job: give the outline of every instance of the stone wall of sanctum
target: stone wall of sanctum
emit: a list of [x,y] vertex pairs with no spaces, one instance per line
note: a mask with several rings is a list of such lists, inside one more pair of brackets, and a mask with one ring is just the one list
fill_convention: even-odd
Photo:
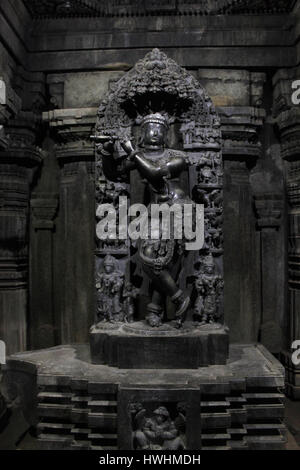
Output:
[[[3,43],[0,47],[0,173],[0,338],[7,342],[9,352],[30,348],[35,349],[63,343],[86,342],[94,313],[94,146],[90,139],[96,119],[97,108],[109,85],[116,81],[153,47],[158,47],[195,75],[212,99],[221,118],[223,142],[224,176],[224,244],[225,320],[229,327],[232,341],[245,343],[259,341],[275,354],[289,348],[291,315],[297,326],[297,309],[289,307],[287,300],[287,232],[288,224],[285,175],[286,171],[282,156],[282,139],[287,141],[283,120],[277,125],[278,118],[285,109],[281,96],[286,96],[278,76],[280,70],[297,66],[297,11],[278,14],[198,16],[192,15],[117,17],[32,18],[21,0],[9,0],[0,6],[1,36]],[[288,183],[297,181],[297,161],[289,164]],[[296,252],[289,249],[290,261],[296,266]],[[293,237],[297,237],[297,224],[293,222]],[[297,282],[292,281],[292,293],[297,289]]]

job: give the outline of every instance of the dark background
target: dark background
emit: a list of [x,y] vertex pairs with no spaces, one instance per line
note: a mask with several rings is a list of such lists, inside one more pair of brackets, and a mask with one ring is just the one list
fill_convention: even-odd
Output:
[[262,342],[272,353],[279,354],[290,349],[292,340],[300,338],[300,275],[300,147],[300,108],[291,104],[292,82],[298,78],[300,20],[298,3],[292,0],[194,1],[183,0],[137,1],[124,0],[96,1],[2,0],[0,6],[0,130],[0,338],[6,341],[8,353],[29,349],[43,348],[63,343],[88,342],[88,330],[94,319],[93,295],[94,291],[93,255],[94,243],[94,147],[90,140],[99,104],[106,90],[153,47],[158,47],[195,75],[207,90],[221,116],[223,139],[225,218],[224,229],[225,321],[229,327],[232,342]]

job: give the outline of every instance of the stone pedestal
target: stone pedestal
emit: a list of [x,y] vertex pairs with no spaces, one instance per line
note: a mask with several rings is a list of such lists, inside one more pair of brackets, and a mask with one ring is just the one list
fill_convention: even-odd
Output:
[[293,364],[292,357],[292,353],[289,351],[283,351],[280,355],[280,359],[285,368],[285,382],[286,388],[285,390],[286,394],[294,400],[300,400],[300,365]]
[[225,326],[217,324],[206,324],[195,328],[192,323],[187,323],[180,329],[176,329],[168,323],[156,328],[152,328],[143,321],[127,324],[118,324],[102,323],[92,327],[90,334],[90,342],[92,362],[96,364],[104,364],[125,369],[151,369],[155,368],[166,369],[197,369],[198,367],[216,364],[226,364],[229,347],[228,332]]
[[[285,435],[283,395],[281,391],[284,386],[284,368],[262,345],[230,345],[228,364],[189,369],[120,369],[103,365],[92,364],[88,345],[66,345],[38,351],[15,354],[8,359],[4,374],[3,388],[11,399],[18,397],[29,423],[37,426],[39,443],[42,449],[83,449],[98,450],[129,449],[134,448],[134,427],[131,414],[132,405],[138,402],[148,413],[162,406],[169,410],[175,424],[179,409],[185,424],[179,433],[187,449],[220,450],[243,449],[283,449],[286,441]],[[184,403],[190,406],[182,410]],[[191,436],[191,429],[197,435]]]

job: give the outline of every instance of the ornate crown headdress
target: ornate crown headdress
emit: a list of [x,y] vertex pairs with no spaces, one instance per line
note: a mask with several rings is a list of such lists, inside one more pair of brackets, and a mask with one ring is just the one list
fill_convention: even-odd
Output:
[[142,127],[148,123],[155,123],[163,125],[167,130],[169,127],[168,119],[166,117],[159,113],[153,113],[155,114],[150,114],[146,116],[142,119],[141,124]]
[[115,266],[115,259],[110,255],[106,255],[103,262],[104,267],[105,265],[108,266]]

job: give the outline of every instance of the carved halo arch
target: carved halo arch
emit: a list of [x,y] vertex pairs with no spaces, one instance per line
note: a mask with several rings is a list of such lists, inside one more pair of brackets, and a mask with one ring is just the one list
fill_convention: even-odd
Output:
[[219,150],[221,138],[220,121],[210,98],[195,77],[158,49],[153,49],[117,82],[113,84],[100,105],[98,112],[96,126],[96,134],[109,135],[115,136],[119,139],[132,138],[132,130],[134,125],[139,123],[144,116],[151,113],[160,112],[168,116],[169,123],[180,123],[180,131],[182,135],[185,148],[198,148]]

